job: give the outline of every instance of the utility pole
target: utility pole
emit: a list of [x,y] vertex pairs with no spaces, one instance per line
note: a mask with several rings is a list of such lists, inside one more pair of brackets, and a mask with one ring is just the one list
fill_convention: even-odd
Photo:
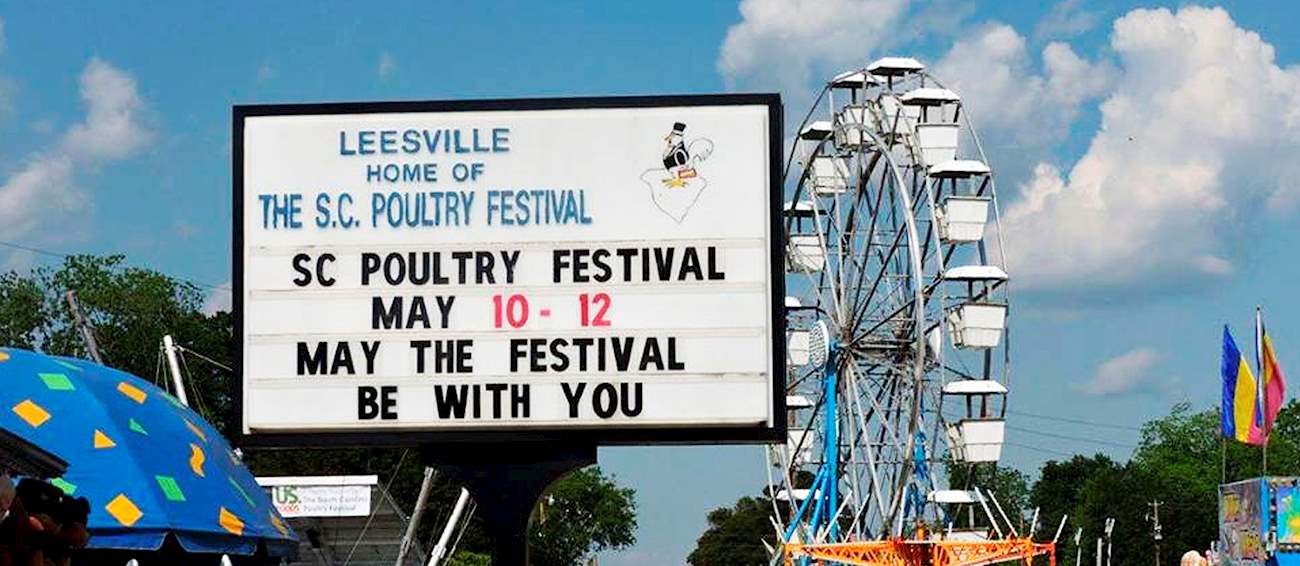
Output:
[[1115,518],[1107,518],[1105,524],[1105,532],[1104,530],[1106,545],[1106,566],[1111,566],[1112,552],[1112,534],[1115,522]]
[[419,525],[424,512],[436,473],[435,469],[426,465],[420,490],[411,516],[400,545],[395,565],[404,566],[408,555],[416,540]]
[[1152,521],[1152,534],[1155,545],[1155,566],[1160,566],[1160,561],[1162,534],[1162,528],[1159,517],[1159,508],[1162,502],[1154,500],[1148,504],[1152,509],[1152,513],[1148,514],[1147,518]]
[[92,329],[89,322],[83,315],[80,308],[74,290],[67,290],[65,297],[76,324],[82,336],[83,342],[89,356],[98,364],[103,365],[103,360],[98,348]]
[[1073,538],[1074,543],[1076,547],[1076,559],[1075,566],[1082,566],[1081,557],[1082,550],[1081,545],[1081,540],[1083,531],[1082,527],[1078,527]]

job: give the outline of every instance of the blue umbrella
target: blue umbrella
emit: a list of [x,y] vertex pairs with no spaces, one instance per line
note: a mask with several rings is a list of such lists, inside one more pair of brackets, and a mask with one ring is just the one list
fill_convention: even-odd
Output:
[[219,433],[196,413],[156,386],[132,375],[83,360],[50,356],[23,350],[0,348],[0,426],[68,461],[67,473],[51,482],[71,495],[87,498],[91,503],[89,548],[157,551],[171,534],[187,552],[251,555],[263,544],[270,556],[288,556],[297,545],[296,537]]

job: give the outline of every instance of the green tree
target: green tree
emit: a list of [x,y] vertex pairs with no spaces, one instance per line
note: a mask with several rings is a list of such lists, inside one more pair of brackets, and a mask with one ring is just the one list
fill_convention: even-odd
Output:
[[576,471],[557,481],[548,491],[535,513],[529,533],[530,557],[533,566],[571,566],[603,550],[627,548],[635,543],[637,527],[635,493],[632,489],[621,488],[597,468],[593,466]]
[[1067,530],[1062,532],[1062,543],[1058,545],[1058,564],[1074,566],[1076,553],[1067,550],[1078,522],[1072,514],[1079,505],[1083,487],[1091,479],[1105,474],[1109,477],[1120,470],[1120,466],[1104,454],[1097,454],[1091,457],[1077,455],[1066,461],[1047,461],[1040,470],[1039,479],[1034,483],[1029,500],[1029,507],[1039,509],[1040,527],[1047,529],[1046,533],[1054,535],[1062,517],[1068,515],[1072,518]]
[[0,344],[26,349],[33,349],[39,344],[46,317],[41,286],[33,278],[21,276],[13,272],[0,275]]
[[769,520],[773,511],[770,499],[763,497],[741,497],[734,506],[714,509],[707,515],[708,529],[698,538],[696,547],[687,558],[687,562],[694,566],[756,566],[769,564],[769,555],[764,543],[775,548],[778,544]]
[[447,566],[489,566],[491,562],[490,555],[466,551],[458,551],[455,555],[451,556],[444,564]]
[[[763,493],[756,497],[741,497],[733,506],[714,509],[707,516],[708,526],[705,532],[698,538],[696,546],[686,560],[694,566],[768,564],[767,544],[775,549],[781,546],[771,523],[771,517],[774,510],[784,517],[789,517],[795,510],[779,498],[774,502],[769,490],[765,488]],[[791,480],[796,489],[809,489],[815,480],[815,473],[800,469]]]
[[1131,463],[1122,467],[1101,469],[1086,481],[1080,491],[1070,525],[1083,528],[1083,547],[1085,556],[1092,556],[1095,540],[1103,536],[1106,518],[1115,518],[1115,525],[1112,535],[1112,546],[1113,564],[1150,563],[1154,554],[1149,535],[1149,526],[1144,519],[1146,503],[1152,495],[1152,489],[1156,478],[1147,475],[1144,469]]
[[[1027,508],[1030,498],[1029,478],[1026,474],[1013,468],[982,463],[969,463],[947,465],[949,487],[956,489],[970,490],[976,487],[996,501],[1010,520],[1017,522],[1017,529],[1024,532],[1023,513]],[[953,517],[954,527],[990,528],[990,522],[980,506],[962,522],[962,517]],[[989,511],[997,517],[1001,526],[1001,517],[993,501],[988,501]],[[973,524],[969,524],[972,519],[973,514]]]

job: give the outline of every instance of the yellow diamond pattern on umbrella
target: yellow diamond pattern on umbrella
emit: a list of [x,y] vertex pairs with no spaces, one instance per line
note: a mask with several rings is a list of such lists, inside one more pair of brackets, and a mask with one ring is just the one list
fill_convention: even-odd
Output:
[[106,511],[120,523],[124,526],[129,527],[133,526],[143,515],[142,511],[124,494],[119,494],[105,506]]
[[102,431],[98,429],[95,429],[93,437],[93,445],[95,449],[104,449],[116,447],[116,443]]
[[146,401],[147,395],[144,391],[134,386],[127,382],[123,381],[118,384],[117,389],[120,392],[137,403],[142,404]]
[[32,427],[39,427],[50,419],[51,415],[40,406],[31,400],[27,399],[14,406],[12,410]]
[[205,454],[200,447],[192,443],[190,445],[192,453],[189,462],[191,468],[195,474],[201,477],[205,477],[203,466],[206,460]]
[[274,511],[270,511],[268,514],[270,521],[280,534],[287,536],[288,531],[282,520],[278,517]]
[[2,362],[6,361],[10,359],[10,355],[6,352],[0,351],[0,362]]
[[237,536],[242,536],[244,528],[244,523],[234,514],[229,511],[224,507],[220,507],[219,520],[219,525],[227,531]]

